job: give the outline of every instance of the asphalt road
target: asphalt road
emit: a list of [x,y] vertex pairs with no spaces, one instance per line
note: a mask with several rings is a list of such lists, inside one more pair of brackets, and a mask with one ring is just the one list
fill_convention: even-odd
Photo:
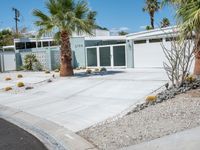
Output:
[[47,150],[47,148],[36,138],[35,137],[24,130],[0,118],[0,150]]

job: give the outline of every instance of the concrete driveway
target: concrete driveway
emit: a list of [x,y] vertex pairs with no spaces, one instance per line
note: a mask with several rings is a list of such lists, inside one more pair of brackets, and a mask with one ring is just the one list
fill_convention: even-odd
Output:
[[79,131],[104,120],[108,118],[116,115],[142,99],[147,95],[157,89],[161,86],[166,83],[167,78],[163,70],[159,69],[126,69],[122,70],[114,70],[107,74],[103,75],[96,75],[86,76],[79,74],[77,76],[69,78],[58,78],[53,82],[49,84],[44,85],[28,92],[17,94],[0,93],[0,104],[3,105],[21,110],[26,112],[49,120],[57,123],[75,132]]

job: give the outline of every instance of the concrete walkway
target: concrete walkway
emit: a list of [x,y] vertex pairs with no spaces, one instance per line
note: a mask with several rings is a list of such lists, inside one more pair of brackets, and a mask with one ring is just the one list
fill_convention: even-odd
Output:
[[198,150],[200,146],[200,127],[196,127],[198,128],[191,129],[181,132],[168,136],[163,137],[159,139],[158,139],[148,142],[143,143],[138,145],[130,146],[131,147],[120,149],[123,150]]
[[166,83],[166,77],[164,71],[159,69],[135,69],[127,70],[116,70],[112,71],[107,74],[103,75],[96,75],[86,76],[79,74],[77,76],[69,78],[59,78],[50,84],[44,85],[36,89],[20,94],[16,94],[0,93],[0,105],[2,105],[17,109],[36,116],[49,120],[67,128],[68,129],[75,132],[84,129],[88,127],[118,114],[143,98],[147,95]]

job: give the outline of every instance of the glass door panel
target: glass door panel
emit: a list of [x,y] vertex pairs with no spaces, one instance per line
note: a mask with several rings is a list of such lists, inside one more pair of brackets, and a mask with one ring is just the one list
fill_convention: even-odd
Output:
[[100,66],[111,66],[111,58],[110,47],[101,47],[99,48],[100,52]]

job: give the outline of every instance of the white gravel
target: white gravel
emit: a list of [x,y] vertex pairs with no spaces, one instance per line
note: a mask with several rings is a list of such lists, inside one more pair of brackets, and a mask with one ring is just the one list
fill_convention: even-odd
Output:
[[182,94],[173,99],[164,102],[156,105],[155,106],[151,106],[145,109],[140,111],[124,117],[116,121],[103,124],[91,127],[77,133],[95,145],[100,149],[107,150],[115,150],[124,147],[141,143],[142,142],[149,141],[160,137],[178,132],[186,129],[195,127],[200,126],[200,89],[196,90],[190,91],[185,94]]

